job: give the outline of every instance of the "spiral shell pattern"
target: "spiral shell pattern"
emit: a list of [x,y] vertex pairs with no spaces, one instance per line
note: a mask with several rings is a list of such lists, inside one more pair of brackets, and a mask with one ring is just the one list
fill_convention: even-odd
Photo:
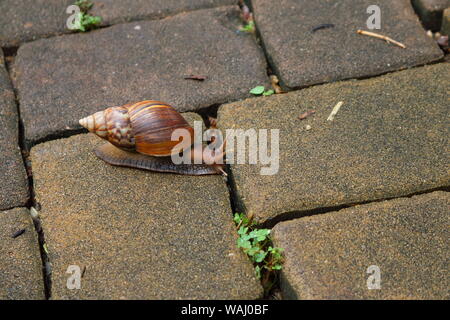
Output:
[[108,141],[118,147],[128,150],[135,150],[135,140],[132,131],[131,125],[126,106],[114,107],[98,112],[79,121],[80,125],[86,128],[91,132]]
[[181,115],[174,108],[167,104],[159,101],[149,100],[139,102],[118,107],[112,107],[89,116],[80,120],[79,123],[91,132],[108,141],[120,148],[127,150],[134,150],[145,155],[160,156],[168,156],[172,154],[173,147],[179,144],[179,141],[171,141],[172,132],[177,129],[186,129],[191,139],[182,144],[182,149],[184,150],[190,147],[194,134],[193,129]]

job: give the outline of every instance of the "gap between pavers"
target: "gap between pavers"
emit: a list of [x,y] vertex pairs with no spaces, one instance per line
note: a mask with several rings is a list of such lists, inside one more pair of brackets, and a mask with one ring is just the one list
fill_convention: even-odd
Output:
[[0,166],[0,209],[7,209],[19,206],[25,206],[29,198],[28,183],[19,145],[19,135],[17,107],[15,101],[15,96],[9,78],[8,74],[4,66],[3,55],[2,50],[0,50],[0,125],[2,132],[0,135],[0,153],[1,157]]
[[[171,104],[179,111],[195,111],[220,103],[233,101],[251,96],[249,90],[257,85],[268,84],[265,58],[252,35],[238,32],[240,11],[238,6],[196,11],[157,21],[143,21],[118,25],[84,34],[66,35],[27,43],[19,48],[14,65],[13,80],[18,93],[26,143],[30,145],[44,140],[50,136],[55,136],[80,129],[78,119],[104,108],[147,99],[160,100]],[[185,80],[188,75],[207,76],[205,81]]]
[[[358,81],[347,81],[318,86],[290,93],[252,99],[221,106],[218,112],[218,124],[221,129],[268,130],[268,142],[272,141],[270,129],[279,129],[279,170],[275,171],[278,163],[273,160],[274,175],[261,175],[261,169],[271,165],[248,164],[248,144],[245,150],[246,164],[232,164],[231,168],[238,208],[253,216],[256,222],[270,225],[282,219],[302,216],[305,212],[382,199],[386,199],[418,193],[450,185],[448,156],[449,134],[448,109],[448,84],[450,80],[450,63],[442,63]],[[327,121],[332,109],[340,101],[344,102],[333,121]],[[298,117],[309,109],[317,112],[303,121]],[[226,145],[237,152],[238,148],[230,141]],[[252,152],[262,149],[256,146]]]
[[[41,300],[45,299],[43,274],[42,271],[42,263],[39,250],[38,238],[28,209],[24,208],[16,208],[6,211],[0,211],[0,300]],[[12,236],[17,234],[22,230],[26,230],[15,238]]]
[[281,287],[285,299],[449,299],[448,261],[449,255],[449,214],[450,196],[448,192],[439,191],[410,198],[402,198],[356,206],[338,211],[279,223],[273,229],[272,235],[276,246],[284,248],[285,261],[281,277]]
[[[36,197],[41,206],[40,215],[52,266],[52,299],[256,299],[262,297],[262,289],[249,260],[236,246],[237,236],[232,218],[227,187],[221,176],[185,176],[114,167],[97,158],[91,150],[104,142],[91,134],[81,134],[65,139],[56,140],[36,145],[31,151]],[[76,265],[85,270],[80,289],[70,290],[66,286],[68,277],[67,268],[71,265]]]
[[[67,21],[71,14],[66,12],[67,8],[76,2],[75,0],[2,0],[0,3],[0,10],[3,14],[0,18],[0,24],[2,27],[0,30],[0,47],[12,47],[17,46],[23,42],[35,40],[41,38],[72,32],[67,26]],[[99,1],[91,1],[95,4],[88,14],[102,17],[101,25],[105,26],[135,20],[152,19],[158,19],[175,14],[186,11],[236,4],[236,0],[154,0],[150,1],[146,0],[103,0]]]

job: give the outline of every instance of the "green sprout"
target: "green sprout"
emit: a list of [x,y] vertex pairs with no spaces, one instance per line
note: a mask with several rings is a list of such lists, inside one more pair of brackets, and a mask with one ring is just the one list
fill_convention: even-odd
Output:
[[274,94],[274,90],[271,89],[267,90],[266,91],[264,86],[257,86],[250,90],[251,95],[252,94],[257,95],[269,96],[273,94]]
[[78,6],[82,12],[87,12],[93,7],[93,3],[89,0],[77,0],[74,4]]
[[239,30],[245,32],[254,33],[255,31],[255,25],[253,20],[250,20],[249,22],[244,25],[244,26],[239,28]]
[[271,272],[282,269],[282,264],[283,260],[282,253],[283,249],[279,248],[275,248],[271,246],[270,229],[257,229],[254,222],[241,213],[235,213],[234,217],[234,221],[237,225],[238,231],[237,247],[242,249],[252,261],[255,267],[255,273],[258,279],[261,279],[263,273],[266,273],[266,280]]
[[94,28],[100,24],[101,22],[101,18],[97,16],[93,16],[88,14],[88,11],[92,8],[93,4],[90,0],[79,0],[74,3],[80,8],[80,12],[78,14],[78,19],[76,19],[76,23],[74,29],[83,32],[85,32]]

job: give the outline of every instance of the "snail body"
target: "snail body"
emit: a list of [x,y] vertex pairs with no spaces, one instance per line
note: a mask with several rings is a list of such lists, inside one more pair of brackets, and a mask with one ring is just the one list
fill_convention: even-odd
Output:
[[[79,124],[106,141],[110,142],[95,149],[95,154],[104,161],[113,165],[123,166],[148,170],[193,175],[216,174],[223,172],[221,165],[217,164],[210,165],[203,162],[199,164],[176,164],[172,162],[171,156],[183,150],[183,152],[192,147],[191,143],[194,137],[194,130],[184,118],[171,106],[163,102],[151,100],[139,102],[105,109],[80,120]],[[176,129],[186,129],[191,138],[180,142],[171,140],[172,134]],[[216,158],[224,157],[221,152]],[[197,154],[192,152],[193,157]]]

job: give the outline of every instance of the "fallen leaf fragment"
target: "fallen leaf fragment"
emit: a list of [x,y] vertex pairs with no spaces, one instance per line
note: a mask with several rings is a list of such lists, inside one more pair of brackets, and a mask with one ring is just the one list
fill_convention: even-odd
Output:
[[270,76],[271,84],[272,86],[275,91],[275,93],[280,94],[278,93],[283,93],[283,91],[279,85],[279,80],[277,76],[276,75],[272,75]]
[[198,75],[192,75],[188,76],[185,76],[184,79],[195,80],[199,81],[203,81],[207,79],[207,77],[206,76]]
[[303,113],[299,116],[300,121],[301,120],[305,119],[310,116],[316,112],[315,110],[311,110],[307,111]]

